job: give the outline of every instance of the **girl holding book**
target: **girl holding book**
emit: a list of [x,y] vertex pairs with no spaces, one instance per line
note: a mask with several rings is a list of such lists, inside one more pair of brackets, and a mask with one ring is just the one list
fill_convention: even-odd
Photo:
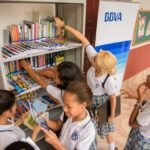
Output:
[[[82,75],[81,71],[77,65],[71,62],[66,61],[61,63],[57,66],[57,69],[53,69],[42,71],[34,71],[32,68],[31,64],[24,60],[22,60],[21,63],[22,67],[24,67],[24,68],[33,79],[42,87],[46,89],[49,94],[60,102],[63,107],[63,102],[62,98],[65,90],[68,84],[73,81],[81,81],[82,79]],[[48,83],[44,80],[39,75],[45,76],[49,78],[52,78],[55,82],[57,86],[54,86]],[[34,141],[41,130],[39,126],[36,126],[34,129],[32,136],[32,138]],[[61,117],[61,122],[65,122],[67,118],[67,117],[65,114],[62,119]],[[59,128],[57,131],[58,135],[60,133]]]
[[[55,19],[55,26],[66,30],[73,34],[75,37],[81,41],[86,50],[86,52],[92,65],[89,69],[87,73],[87,82],[93,93],[94,103],[93,101],[92,108],[98,108],[96,107],[102,105],[108,100],[110,100],[110,106],[111,104],[110,112],[110,116],[108,117],[108,121],[98,125],[98,134],[102,137],[106,136],[108,144],[109,144],[109,150],[113,150],[116,149],[115,146],[112,133],[110,133],[115,131],[115,126],[114,121],[116,105],[116,91],[115,80],[113,76],[115,72],[116,59],[114,55],[107,51],[100,51],[98,54],[93,47],[89,42],[85,36],[75,29],[68,25],[64,24],[64,22],[58,18],[56,16]],[[110,75],[109,76],[105,84],[104,89],[102,85],[102,84],[108,75]],[[95,113],[94,118],[96,115]]]
[[80,81],[72,81],[67,87],[63,96],[64,104],[64,112],[68,118],[64,124],[63,123],[59,121],[54,123],[55,122],[47,122],[50,128],[54,130],[55,130],[62,127],[63,125],[59,139],[57,137],[55,133],[51,130],[49,131],[42,128],[45,134],[45,138],[47,142],[53,145],[55,149],[60,150],[84,150],[82,149],[89,150],[96,150],[96,146],[95,139],[96,134],[93,122],[91,120],[89,113],[86,108],[89,107],[92,101],[92,92],[88,86],[87,85],[87,84]]

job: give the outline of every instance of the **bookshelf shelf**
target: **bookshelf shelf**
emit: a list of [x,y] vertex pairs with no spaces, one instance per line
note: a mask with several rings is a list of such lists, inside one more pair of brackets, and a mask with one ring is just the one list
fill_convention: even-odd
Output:
[[18,54],[11,57],[6,58],[2,58],[1,62],[4,62],[2,63],[16,60],[18,60],[30,57],[42,55],[52,53],[63,51],[71,50],[72,49],[81,48],[82,46],[82,44],[81,43],[73,42],[69,42],[68,40],[67,44],[64,45],[59,47],[46,49],[41,49],[43,48],[39,49],[34,49],[28,50],[24,52],[22,52]]
[[86,0],[1,0],[0,3],[68,3],[71,4],[69,3],[81,4],[86,3]]

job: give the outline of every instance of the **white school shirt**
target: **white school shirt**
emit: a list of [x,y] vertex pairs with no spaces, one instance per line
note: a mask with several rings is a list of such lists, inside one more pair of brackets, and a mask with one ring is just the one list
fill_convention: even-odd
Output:
[[148,102],[143,105],[141,110],[138,115],[136,119],[139,125],[140,125],[139,129],[142,135],[146,138],[150,138],[150,101],[146,101]]
[[[87,83],[89,87],[90,87],[92,91],[95,96],[100,95],[102,95],[106,93],[109,95],[112,95],[116,93],[117,91],[117,87],[115,81],[115,77],[112,75],[109,76],[105,84],[104,88],[102,87],[102,83],[103,83],[107,75],[107,73],[106,73],[101,76],[96,77],[95,75],[95,71],[94,67],[91,66],[88,71],[87,74]],[[93,47],[92,45],[88,45],[86,48],[86,51],[89,58],[91,61],[91,58],[97,54],[97,53]]]
[[19,141],[23,138],[27,137],[26,136],[23,130],[17,126],[13,123],[12,124],[6,125],[0,125],[0,150],[4,150],[5,147],[14,142]]
[[94,126],[89,115],[88,111],[87,110],[87,115],[85,119],[81,121],[77,122],[72,122],[72,119],[70,118],[69,117],[63,126],[60,137],[60,141],[64,146],[67,150],[88,150],[90,147],[92,143],[95,139],[96,134]]
[[47,92],[60,102],[62,106],[64,105],[63,102],[62,98],[64,93],[64,90],[62,90],[54,86],[49,84],[46,89],[47,89]]

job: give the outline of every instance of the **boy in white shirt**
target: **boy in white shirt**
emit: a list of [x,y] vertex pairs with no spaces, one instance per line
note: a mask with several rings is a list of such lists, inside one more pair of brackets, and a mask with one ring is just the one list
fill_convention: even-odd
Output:
[[25,137],[25,134],[23,130],[16,125],[14,124],[16,123],[11,123],[7,120],[9,119],[13,117],[15,117],[14,116],[16,112],[16,107],[15,96],[12,92],[5,90],[0,90],[0,150],[2,150],[8,145],[13,142],[18,141]]

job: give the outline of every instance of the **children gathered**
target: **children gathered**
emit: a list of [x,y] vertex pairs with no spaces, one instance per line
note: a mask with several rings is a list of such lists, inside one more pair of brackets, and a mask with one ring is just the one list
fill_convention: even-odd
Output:
[[[50,119],[45,119],[49,130],[46,129],[39,125],[34,128],[32,135],[32,140],[36,141],[39,132],[43,132],[45,141],[51,145],[57,150],[96,150],[97,144],[97,137],[106,138],[108,146],[108,150],[118,150],[112,133],[117,132],[115,125],[116,98],[117,94],[116,82],[115,78],[117,59],[109,50],[101,50],[97,52],[84,35],[74,28],[66,24],[59,17],[54,17],[55,25],[58,28],[63,28],[77,38],[82,44],[89,59],[91,65],[86,75],[86,82],[83,78],[82,72],[78,66],[72,62],[66,61],[61,63],[55,68],[48,69],[44,71],[37,71],[33,70],[31,64],[25,60],[21,60],[20,64],[29,75],[43,88],[47,91],[47,93],[59,101],[63,109],[59,120],[55,121]],[[124,148],[126,150],[150,150],[150,117],[148,116],[150,112],[150,102],[145,99],[145,94],[150,87],[150,75],[148,75],[146,81],[138,86],[137,91],[138,95],[137,100],[129,119],[129,125],[131,126],[131,130]],[[9,91],[0,89],[0,150],[4,150],[5,149],[10,150],[9,147],[16,147],[16,142],[20,148],[27,150],[31,150],[26,147],[37,150],[30,145],[25,143],[21,140],[26,137],[25,132],[17,125],[21,125],[13,121],[16,111],[16,106],[15,95]],[[99,123],[99,117],[97,112],[99,108],[104,106],[109,100],[110,106],[109,110],[105,110],[110,112],[106,121]],[[54,86],[43,80],[42,76],[52,79],[57,84]],[[134,98],[134,96],[129,94],[129,93],[126,89],[126,94]],[[22,115],[22,123],[24,119]]]

